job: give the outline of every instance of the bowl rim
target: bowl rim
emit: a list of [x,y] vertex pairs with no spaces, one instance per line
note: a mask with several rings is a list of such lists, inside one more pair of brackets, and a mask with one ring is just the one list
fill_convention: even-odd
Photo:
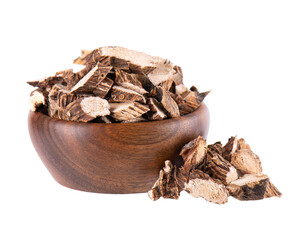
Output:
[[99,125],[109,126],[112,125],[118,125],[122,126],[126,125],[149,124],[153,125],[154,124],[163,124],[170,123],[182,120],[183,119],[190,118],[196,115],[205,114],[209,115],[209,111],[207,106],[206,104],[202,102],[199,107],[192,112],[188,114],[175,118],[170,118],[162,120],[156,120],[150,121],[121,123],[123,122],[115,123],[102,123],[90,122],[70,121],[64,120],[51,117],[41,112],[35,111],[29,111],[29,115],[33,114],[41,116],[43,118],[49,119],[51,121],[55,121],[63,123],[72,124],[77,125],[75,124],[88,125],[94,125],[92,124]]

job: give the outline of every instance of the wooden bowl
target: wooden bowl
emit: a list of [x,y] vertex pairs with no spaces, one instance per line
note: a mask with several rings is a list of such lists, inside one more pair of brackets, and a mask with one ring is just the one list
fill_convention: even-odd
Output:
[[165,160],[170,159],[176,164],[180,164],[179,152],[183,145],[200,135],[206,138],[209,126],[209,115],[208,108],[203,103],[196,111],[187,115],[177,118],[160,121],[156,121],[133,123],[115,123],[111,124],[101,123],[91,123],[73,122],[55,119],[38,112],[29,112],[28,123],[31,139],[36,150],[41,159],[55,180],[62,185],[73,189],[91,192],[106,193],[134,193],[147,192],[152,186],[158,177],[159,171],[163,166]]

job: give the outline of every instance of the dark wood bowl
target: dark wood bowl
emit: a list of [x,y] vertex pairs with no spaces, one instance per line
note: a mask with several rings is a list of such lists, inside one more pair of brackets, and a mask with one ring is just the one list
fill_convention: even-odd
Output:
[[106,193],[134,193],[147,192],[152,186],[158,177],[159,171],[163,166],[165,160],[170,159],[176,164],[181,164],[178,154],[183,145],[200,135],[206,137],[209,126],[209,114],[208,109],[204,103],[194,112],[178,118],[159,121],[132,123],[127,123],[123,124],[119,123],[110,124],[102,123],[87,123],[66,121],[55,119],[38,112],[29,112],[28,123],[31,139],[36,150],[41,159],[55,180],[62,185],[73,189],[91,192]]

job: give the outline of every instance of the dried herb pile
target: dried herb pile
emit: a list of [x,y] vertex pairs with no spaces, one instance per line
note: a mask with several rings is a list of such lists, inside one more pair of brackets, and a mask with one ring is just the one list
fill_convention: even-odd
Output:
[[162,170],[160,170],[159,177],[152,188],[148,193],[149,197],[153,200],[157,200],[161,197],[166,198],[179,199],[180,192],[184,190],[194,197],[201,197],[210,202],[218,204],[223,204],[227,202],[229,195],[240,200],[257,200],[275,196],[279,198],[282,194],[279,191],[270,181],[267,175],[263,174],[262,169],[261,162],[259,158],[251,149],[244,139],[239,139],[236,137],[231,137],[226,145],[222,146],[220,142],[215,143],[207,146],[206,140],[199,136],[185,145],[182,149],[180,153],[183,159],[184,163],[183,167],[178,168],[172,164],[170,160],[167,160]]
[[120,47],[102,47],[91,51],[83,50],[80,57],[74,60],[74,64],[81,64],[85,66],[81,71],[75,72],[71,69],[57,72],[55,76],[48,77],[37,81],[27,82],[31,85],[37,88],[31,93],[30,102],[30,107],[32,111],[39,111],[49,115],[51,117],[70,121],[114,123],[119,122],[134,122],[154,120],[162,120],[168,118],[175,118],[192,112],[198,108],[208,92],[200,93],[195,86],[187,89],[183,83],[183,74],[181,68],[162,58],[148,55],[144,53],[135,51]]

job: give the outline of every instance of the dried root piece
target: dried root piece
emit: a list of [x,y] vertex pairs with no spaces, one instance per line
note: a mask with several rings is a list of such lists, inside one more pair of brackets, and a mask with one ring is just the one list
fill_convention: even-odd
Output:
[[46,103],[46,99],[44,93],[39,89],[35,89],[37,90],[32,91],[30,95],[29,106],[30,104],[30,109],[31,111],[35,111],[40,107],[45,105]]
[[267,183],[266,190],[264,196],[264,198],[267,198],[275,196],[277,197],[281,197],[282,193],[269,181]]
[[40,79],[41,80],[31,81],[33,82],[28,81],[27,83],[32,86],[37,87],[43,91],[49,92],[53,85],[57,84],[57,83],[61,84],[65,83],[63,78],[60,76],[51,76],[53,77],[48,77]]
[[95,90],[97,85],[104,79],[111,70],[113,68],[109,66],[97,65],[89,71],[71,90],[71,93],[80,94],[84,94],[91,93]]
[[194,169],[190,174],[188,183],[185,183],[185,190],[191,195],[196,198],[201,197],[205,199],[207,201],[212,202],[218,204],[223,204],[227,202],[228,201],[228,197],[229,195],[227,190],[225,187],[219,180],[211,178],[209,175],[201,171],[202,170]]
[[148,119],[151,120],[162,120],[166,118],[167,116],[164,111],[162,105],[154,98],[150,98],[149,97],[148,102],[150,109],[150,111],[148,113]]
[[136,101],[145,104],[146,102],[146,100],[144,96],[133,90],[128,89],[120,86],[113,86],[111,92],[111,94],[110,99],[114,102],[127,102]]
[[267,175],[246,174],[241,178],[233,182],[227,186],[228,192],[229,190],[230,195],[240,200],[256,200],[263,199],[268,197],[277,196],[281,196],[281,193],[271,184]]
[[105,78],[97,84],[94,90],[93,89],[93,94],[96,96],[103,98],[105,98],[108,93],[112,87],[114,83],[113,80],[107,77]]
[[161,87],[165,89],[165,90],[170,92],[175,93],[176,89],[176,85],[174,81],[170,79],[167,80],[160,84]]
[[250,150],[248,149],[242,149],[233,154],[233,155],[231,159],[231,164],[241,172],[241,173],[246,174],[258,174],[258,175],[262,174],[262,169],[261,162],[258,156]]
[[152,92],[155,88],[155,86],[153,84],[146,75],[142,73],[138,73],[136,76],[138,81],[140,82],[142,86],[148,93]]
[[160,171],[159,175],[159,179],[157,180],[152,188],[148,193],[149,198],[154,201],[159,199],[161,197],[165,198],[178,199],[180,195],[180,189],[177,183],[176,176],[176,167],[172,165],[172,163],[168,160],[166,161],[165,162],[165,167],[161,170]]
[[173,99],[168,91],[161,87],[156,87],[156,96],[161,103],[164,108],[167,112],[169,116],[173,118],[178,117],[180,116],[180,112],[177,104],[174,99]]
[[184,103],[180,104],[179,108],[183,109],[183,114],[187,114],[191,112],[192,112],[198,108],[206,96],[208,95],[209,91],[208,92],[200,93],[193,91],[187,91],[179,95],[182,97],[184,101]]
[[238,175],[237,171],[227,160],[223,159],[223,157],[218,154],[215,154],[207,163],[207,170],[213,178],[221,180],[222,183],[226,185],[232,182],[237,179],[238,179]]
[[129,72],[130,70],[130,65],[129,61],[123,60],[125,59],[121,59],[114,57],[106,56],[102,56],[101,58],[100,56],[99,62],[103,64],[104,65],[108,66],[112,66],[114,68],[123,70]]
[[216,142],[216,143],[208,145],[207,148],[208,153],[211,153],[212,158],[215,154],[218,154],[222,156],[222,146],[221,142]]
[[197,167],[201,164],[202,164],[207,152],[206,144],[206,140],[203,137],[199,136],[199,137],[191,141],[185,145],[184,146],[181,151],[180,154],[184,160],[184,164],[183,168],[186,174],[187,173],[188,174],[191,170]]
[[57,85],[54,85],[49,93],[48,97],[49,101],[53,106],[53,104],[58,108],[66,108],[68,104],[77,99],[79,97],[75,95],[70,93],[71,92],[67,90],[65,86],[59,84],[55,84]]
[[177,95],[170,92],[171,97],[172,97],[177,104],[179,109],[180,115],[182,116],[192,112],[193,110],[194,112],[194,109],[188,105],[180,95]]
[[180,66],[175,65],[173,68],[175,71],[175,72],[172,77],[172,78],[170,79],[174,81],[176,85],[179,85],[183,83],[183,74],[182,70]]
[[238,139],[235,137],[231,137],[228,141],[228,143],[223,147],[222,152],[222,156],[227,160],[243,174],[262,174],[262,169],[261,162],[258,156],[254,153],[252,151],[250,147],[245,141],[244,139]]
[[230,139],[229,137],[227,144],[223,147],[222,151],[222,155],[224,159],[229,160],[227,161],[231,162],[231,158],[233,154],[237,151],[238,145],[238,139],[235,137],[231,137]]
[[68,117],[68,120],[75,121],[89,122],[99,116],[105,116],[110,114],[109,108],[110,108],[109,104],[106,100],[99,97],[86,97],[84,98],[78,99],[68,105],[66,109]]
[[123,121],[125,120],[129,120],[137,118],[141,116],[145,113],[149,111],[149,106],[140,104],[141,103],[134,102],[131,102],[127,103],[110,103],[110,106],[111,116],[117,120]]
[[227,160],[230,162],[231,162],[232,157],[237,151],[247,149],[247,150],[251,150],[250,146],[247,144],[243,138],[239,139],[236,137],[231,137],[230,139],[229,137],[227,144],[223,147],[222,152],[222,156]]
[[106,56],[115,57],[115,58],[124,60],[129,62],[130,66],[130,69],[135,72],[142,72],[146,74],[147,74],[157,67],[158,62],[164,62],[164,59],[163,59],[159,57],[154,57],[149,55],[142,52],[131,50],[121,47],[116,47],[110,46],[108,47],[103,47],[99,48],[100,55],[102,56]]
[[165,60],[165,61],[160,62],[155,65],[157,67],[147,75],[152,83],[156,86],[157,86],[169,79],[172,79],[174,75],[176,72],[177,71],[172,68],[174,67],[169,61]]
[[175,89],[175,93],[176,95],[180,95],[188,91],[187,87],[183,84],[178,84],[180,85],[176,85]]
[[81,56],[77,58],[73,61],[74,64],[78,64],[85,65],[92,63],[97,63],[98,60],[100,56],[99,50],[97,49],[91,51],[87,50],[81,50]]
[[61,71],[56,73],[56,76],[61,77],[63,78],[67,85],[67,89],[70,90],[74,85],[78,83],[79,79],[79,76],[73,72],[73,69],[69,69],[67,70]]
[[65,110],[68,105],[69,104],[75,100],[82,97],[70,93],[65,86],[59,84],[55,84],[50,91],[48,95],[48,116],[53,117],[64,120],[68,120],[68,117]]
[[141,94],[144,94],[148,92],[143,88],[143,87],[142,83],[138,80],[139,76],[138,74],[133,74],[127,73],[121,70],[117,69],[115,71],[116,77],[115,81],[118,85],[137,92]]

